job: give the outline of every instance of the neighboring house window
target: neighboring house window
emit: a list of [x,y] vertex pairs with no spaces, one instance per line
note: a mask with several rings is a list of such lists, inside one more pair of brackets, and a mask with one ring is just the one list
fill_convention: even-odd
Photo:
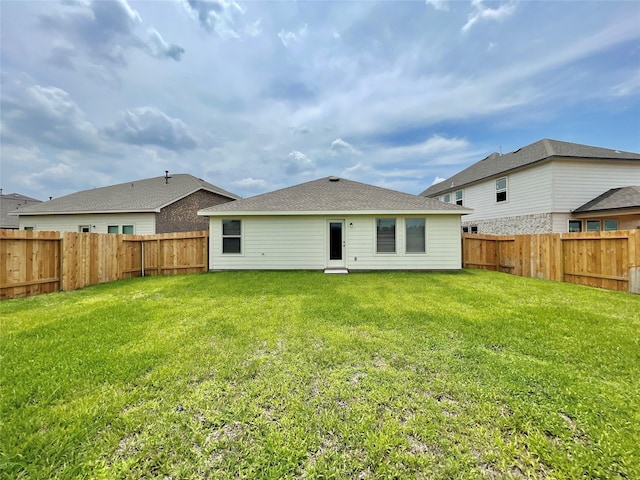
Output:
[[606,231],[609,231],[618,230],[618,220],[616,219],[606,219],[602,222],[604,223],[604,228],[602,228]]
[[122,228],[122,233],[125,234],[133,234],[134,232],[134,226],[132,225],[123,225]]
[[463,226],[462,228],[462,232],[465,233],[469,233],[469,227],[467,226]]
[[600,231],[600,220],[587,220],[587,224],[586,231]]
[[477,234],[478,232],[478,226],[476,225],[474,225],[470,227],[470,232],[473,233]]
[[582,221],[580,220],[569,220],[569,232],[581,232],[582,230]]
[[78,231],[82,233],[87,233],[91,232],[91,226],[89,225],[81,225],[78,227]]
[[507,177],[503,177],[496,180],[496,202],[498,203],[507,201]]
[[113,234],[118,234],[119,232],[119,226],[117,225],[109,225],[108,228],[108,233]]
[[425,253],[426,249],[425,222],[425,218],[408,218],[405,220],[406,236],[406,253]]
[[451,201],[451,195],[452,194],[448,193],[443,196],[443,201],[446,203],[450,203]]
[[380,218],[376,220],[376,253],[396,253],[396,218]]
[[25,226],[24,229],[26,231],[33,231],[34,229],[34,227],[32,226]]
[[222,254],[241,254],[241,220],[222,220]]
[[455,199],[456,199],[455,203],[458,205],[462,206],[463,204],[463,190],[457,190],[455,193]]

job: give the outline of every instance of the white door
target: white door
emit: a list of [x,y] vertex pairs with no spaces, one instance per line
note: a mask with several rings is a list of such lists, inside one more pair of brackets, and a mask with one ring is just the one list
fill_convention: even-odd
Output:
[[346,265],[346,247],[344,227],[344,220],[327,220],[327,226],[328,230],[327,267],[340,267],[344,268]]

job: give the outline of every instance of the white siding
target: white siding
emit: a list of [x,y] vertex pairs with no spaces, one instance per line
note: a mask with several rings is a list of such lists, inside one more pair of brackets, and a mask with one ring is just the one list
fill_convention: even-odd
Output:
[[640,185],[640,161],[631,162],[597,161],[581,160],[583,161],[555,160],[553,164],[553,195],[552,212],[570,212],[612,188],[636,185]]
[[19,216],[20,229],[22,230],[26,227],[34,227],[34,230],[43,231],[65,231],[78,232],[79,225],[91,225],[91,231],[95,233],[108,233],[108,225],[119,225],[120,229],[119,233],[122,233],[122,225],[134,225],[134,234],[155,234],[155,213],[124,213],[122,214],[105,214],[51,215]]
[[210,221],[210,270],[260,269],[323,269],[327,266],[328,233],[327,220],[345,220],[346,267],[353,270],[374,270],[397,269],[405,270],[446,269],[461,269],[460,215],[438,215],[422,216],[426,221],[426,254],[405,253],[404,217],[396,216],[396,254],[377,254],[375,242],[375,220],[379,216],[369,215],[356,215],[342,218],[321,216],[237,217],[242,220],[242,239],[243,253],[239,255],[222,254],[221,219],[212,217]]
[[507,174],[507,202],[496,202],[496,192],[495,181],[498,177],[464,188],[464,206],[474,209],[474,213],[463,217],[463,222],[472,222],[484,219],[490,219],[534,214],[547,213],[551,211],[551,204],[552,172],[551,165],[547,163],[532,168]]

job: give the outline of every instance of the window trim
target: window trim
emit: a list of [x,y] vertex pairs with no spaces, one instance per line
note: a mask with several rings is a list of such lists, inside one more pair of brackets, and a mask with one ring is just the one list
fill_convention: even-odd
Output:
[[[411,255],[425,255],[427,252],[427,221],[426,217],[405,217],[404,220],[404,232],[405,240],[404,238],[405,248],[405,253]],[[409,247],[408,242],[409,238],[408,231],[408,220],[423,220],[424,235],[423,239],[424,243],[423,251],[409,251]]]
[[[495,199],[496,203],[504,203],[508,202],[509,198],[508,191],[508,178],[509,177],[506,176],[495,179],[495,183],[496,191],[496,195]],[[499,188],[498,186],[498,182],[502,180],[504,180],[505,184],[504,188]],[[504,194],[504,198],[505,199],[501,200],[498,199],[498,195],[503,193]]]
[[[227,256],[240,256],[244,255],[243,236],[243,228],[244,228],[242,219],[238,218],[222,218],[220,224],[221,228],[220,233],[221,242],[220,249],[221,254]],[[224,252],[224,239],[232,239],[234,238],[239,239],[239,252]],[[235,221],[239,222],[240,230],[240,234],[224,234],[224,226],[225,222],[233,222]]]
[[[582,232],[584,228],[583,221],[579,219],[568,219],[567,231],[571,233],[577,233]],[[571,225],[572,223],[577,224],[579,224],[579,230],[575,231],[571,231]]]
[[[602,227],[603,231],[615,231],[619,229],[619,223],[618,219],[606,219],[606,218],[602,220]],[[612,228],[607,228],[607,222],[615,222],[615,228],[611,229]]]
[[[90,224],[80,224],[82,225],[78,225],[78,231],[79,233],[91,233],[92,229]],[[87,231],[85,232],[84,229],[87,229]]]
[[[120,226],[118,225],[108,225],[107,228],[107,233],[110,234],[119,234],[120,232]],[[108,231],[113,228],[117,229],[116,230],[115,232]]]
[[[397,217],[375,217],[374,222],[374,237],[375,255],[398,255],[398,221]],[[379,220],[393,220],[393,233],[394,251],[379,251],[378,226]]]
[[[131,235],[135,234],[135,226],[133,225],[122,225],[122,232],[123,234],[127,234]],[[131,227],[131,233],[126,233],[125,230],[126,227]]]
[[[602,231],[602,221],[601,223],[600,219],[587,219],[585,223],[586,223],[585,227],[585,231],[588,232]],[[593,230],[589,228],[589,223],[594,223],[597,222],[598,224],[598,228],[597,230]]]
[[443,201],[446,203],[451,203],[451,193],[447,193],[443,195]]
[[[455,204],[461,206],[463,206],[464,198],[463,189],[460,189],[455,191]],[[460,194],[459,197],[461,198],[458,198],[458,193]]]

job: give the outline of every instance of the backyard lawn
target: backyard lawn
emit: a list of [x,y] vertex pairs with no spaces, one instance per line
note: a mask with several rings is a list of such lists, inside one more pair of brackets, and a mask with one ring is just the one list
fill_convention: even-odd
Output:
[[330,276],[317,272],[242,272],[142,278],[0,303],[1,380],[0,478],[311,478],[361,479],[376,478],[590,478],[640,478],[640,296],[481,271],[464,271],[455,273],[369,273]]

